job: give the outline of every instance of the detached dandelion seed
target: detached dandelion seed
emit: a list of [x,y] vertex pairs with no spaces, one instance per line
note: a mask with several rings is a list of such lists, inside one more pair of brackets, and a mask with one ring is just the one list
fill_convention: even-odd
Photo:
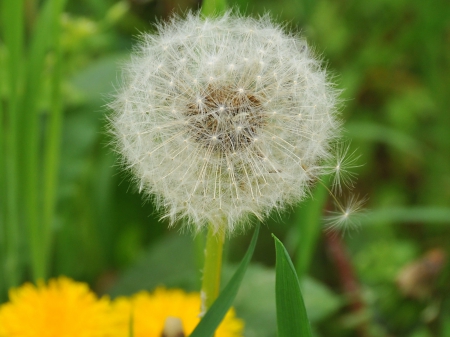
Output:
[[356,151],[349,152],[350,150],[350,143],[348,142],[337,144],[336,148],[335,153],[334,165],[329,167],[329,173],[334,175],[333,184],[333,192],[338,194],[342,194],[342,188],[350,189],[353,188],[353,182],[356,177],[356,173],[354,173],[351,169],[362,166],[357,164],[357,162],[360,156],[356,154]]
[[337,230],[345,232],[346,230],[353,229],[357,228],[361,220],[365,217],[366,213],[364,211],[364,205],[367,199],[365,198],[359,198],[352,194],[345,203],[344,205],[337,203],[337,208],[338,210],[330,212],[325,218],[325,222],[329,230]]
[[111,129],[116,138],[116,149],[122,156],[124,166],[134,172],[139,187],[153,198],[172,224],[180,219],[185,219],[194,230],[200,230],[208,224],[216,231],[231,233],[243,227],[251,214],[261,220],[273,209],[280,209],[299,201],[307,195],[310,187],[329,168],[323,163],[333,158],[333,145],[339,137],[340,122],[337,115],[336,103],[338,94],[321,65],[302,38],[285,32],[267,16],[257,19],[247,18],[228,12],[222,16],[202,18],[197,14],[188,14],[186,18],[173,17],[169,23],[159,23],[157,35],[144,34],[130,62],[125,67],[123,85],[110,105],[114,112],[111,118]]

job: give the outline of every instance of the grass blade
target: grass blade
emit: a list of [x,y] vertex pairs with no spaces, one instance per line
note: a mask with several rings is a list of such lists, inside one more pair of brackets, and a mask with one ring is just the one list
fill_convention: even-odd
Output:
[[42,207],[39,197],[39,177],[40,173],[39,146],[40,142],[39,135],[39,113],[38,108],[40,91],[45,63],[45,56],[50,46],[58,41],[54,36],[57,29],[59,17],[65,2],[64,0],[47,0],[40,11],[31,41],[25,90],[24,111],[27,115],[23,117],[24,135],[25,139],[24,148],[24,162],[25,166],[24,179],[25,183],[23,188],[26,208],[26,220],[28,228],[29,245],[32,267],[32,272],[34,280],[46,278],[48,262],[47,254],[48,248],[46,244],[49,229],[47,225],[41,228],[40,224],[43,220]]
[[212,336],[232,304],[235,298],[244,275],[253,254],[259,232],[259,224],[255,230],[249,247],[241,263],[232,278],[221,292],[219,296],[207,312],[190,336],[191,337],[207,337]]
[[66,1],[67,0],[58,0],[54,5],[52,17],[54,21],[51,28],[52,34],[52,42],[54,46],[55,61],[51,79],[52,92],[51,107],[49,117],[47,137],[45,145],[44,161],[43,192],[43,207],[42,224],[44,255],[43,259],[48,265],[50,252],[52,244],[52,223],[55,209],[60,150],[63,116],[62,106],[61,87],[62,80],[61,69],[62,62],[61,47],[59,43],[59,35],[61,31],[61,26],[59,22],[59,18]]
[[295,336],[308,337],[312,336],[309,322],[300,288],[300,285],[292,262],[283,244],[272,234],[275,240],[276,254],[276,301],[278,337],[290,337]]
[[[4,266],[5,264],[6,253],[4,248],[6,244],[5,238],[6,222],[6,202],[5,198],[0,198],[0,262],[0,266]],[[6,129],[4,123],[0,123],[0,191],[6,191],[5,171],[6,159],[5,142],[4,136]],[[0,277],[0,304],[5,300],[4,295],[6,288],[4,277]],[[0,121],[4,121],[3,102],[3,98],[0,93]],[[0,73],[4,73],[4,65],[0,60]]]
[[317,184],[313,192],[312,197],[301,204],[298,208],[296,215],[296,224],[298,228],[298,240],[296,256],[296,270],[300,280],[308,270],[316,244],[319,235],[322,227],[321,222],[324,207],[327,200],[328,192],[326,187],[327,181],[322,184]]
[[6,213],[5,234],[6,247],[5,256],[5,267],[4,272],[7,287],[19,286],[21,272],[19,262],[20,237],[19,218],[20,201],[19,194],[19,176],[18,172],[19,164],[19,139],[20,101],[19,97],[22,75],[23,49],[24,33],[23,0],[11,1],[4,0],[1,4],[1,10],[3,26],[3,36],[8,54],[6,66],[7,71],[7,86],[9,89],[5,117],[8,122],[7,129],[1,136],[4,137],[5,149],[5,157],[4,167],[6,179],[6,198],[5,209]]

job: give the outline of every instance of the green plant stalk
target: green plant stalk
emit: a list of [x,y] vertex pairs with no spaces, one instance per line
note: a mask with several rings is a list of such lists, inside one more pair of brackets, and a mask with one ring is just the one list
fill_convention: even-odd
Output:
[[[22,123],[24,130],[24,135],[25,141],[23,145],[24,178],[23,191],[25,207],[25,218],[27,227],[29,254],[30,252],[31,270],[33,280],[45,279],[45,264],[43,260],[43,243],[40,226],[41,210],[39,203],[39,177],[40,173],[39,148],[40,141],[39,136],[38,94],[43,81],[42,74],[44,66],[44,59],[47,41],[41,37],[43,28],[43,12],[40,12],[38,16],[32,37],[28,56],[25,92],[27,98],[24,102],[24,117]],[[49,0],[43,5],[47,7],[50,2]]]
[[201,13],[202,15],[206,17],[212,15],[219,14],[225,12],[227,9],[227,1],[225,0],[203,0],[202,4]]
[[328,186],[328,179],[325,179],[323,183],[317,184],[310,199],[303,203],[298,209],[296,215],[296,221],[298,228],[299,237],[298,238],[298,248],[296,254],[296,271],[299,278],[300,279],[307,273],[317,241],[319,235],[322,227],[321,222],[324,207],[327,199],[328,193],[327,184]]
[[22,71],[23,49],[24,34],[23,27],[23,0],[9,1],[3,0],[1,8],[5,44],[8,51],[7,65],[9,90],[8,108],[6,115],[8,122],[8,128],[3,134],[5,138],[5,153],[6,199],[6,203],[5,207],[6,211],[5,236],[6,240],[5,265],[4,273],[7,287],[13,287],[18,285],[20,281],[19,248],[20,250],[19,205],[20,201],[19,194],[19,178],[18,171],[19,137],[20,101],[19,97]]
[[[59,22],[54,22],[52,30],[53,33],[54,53],[55,58],[53,71],[51,80],[52,92],[51,108],[49,117],[49,121],[45,151],[44,155],[43,200],[43,218],[42,225],[44,256],[43,258],[46,264],[46,270],[49,261],[53,238],[52,223],[55,210],[58,175],[58,171],[60,159],[60,149],[63,117],[62,110],[61,84],[62,80],[61,71],[62,62],[61,47],[59,42],[60,32],[61,28]],[[53,18],[59,18],[65,2],[60,0],[56,4],[54,8]]]
[[190,336],[191,337],[211,337],[225,316],[232,304],[237,294],[239,288],[251,259],[254,251],[259,233],[260,225],[258,224],[255,229],[253,236],[247,251],[235,273],[221,292],[219,296],[208,311],[205,314]]
[[206,312],[218,296],[220,287],[221,268],[222,264],[223,246],[225,237],[225,233],[221,231],[216,232],[213,226],[210,226],[208,230],[206,241],[203,274],[201,291],[202,301],[202,312]]
[[[5,206],[6,202],[5,198],[0,198],[0,262],[0,266],[5,266],[5,252],[3,248],[5,245],[5,223],[6,219],[5,214],[6,207]],[[0,191],[5,191],[5,160],[4,141],[3,136],[5,133],[5,127],[2,122],[0,125],[0,187]],[[4,282],[4,278],[0,277],[0,303],[4,302],[4,292],[6,289]],[[3,109],[3,98],[0,93],[0,120],[3,121],[4,120]],[[0,73],[4,72],[1,62],[0,64]],[[4,270],[1,271],[4,272]]]
[[201,286],[203,269],[202,271],[204,261],[204,257],[206,238],[204,235],[196,235],[194,239],[194,247],[195,255],[196,269],[198,272],[199,287]]
[[[5,238],[6,222],[6,202],[5,198],[0,198],[0,262],[0,266],[5,266],[6,253],[4,248],[6,244]],[[5,171],[6,171],[5,167],[6,163],[5,159],[6,157],[6,152],[4,146],[5,141],[4,137],[6,128],[3,122],[0,125],[0,191],[6,191]],[[3,303],[5,300],[6,286],[4,278],[0,276],[0,303]],[[0,122],[5,120],[3,109],[3,98],[0,93]],[[3,63],[0,63],[0,73],[5,73],[5,71]],[[3,269],[0,271],[5,272]]]
[[25,203],[27,227],[33,279],[35,280],[46,278],[48,261],[46,254],[48,249],[45,245],[45,238],[48,236],[42,228],[41,224],[43,217],[42,205],[39,201],[40,179],[41,167],[39,146],[40,142],[38,100],[40,89],[42,86],[46,52],[51,45],[53,31],[62,9],[63,2],[60,0],[47,0],[40,11],[36,23],[33,36],[32,37],[27,70],[27,78],[25,92],[24,111],[27,115],[23,120],[25,142],[24,145],[24,179],[25,183],[23,187]]

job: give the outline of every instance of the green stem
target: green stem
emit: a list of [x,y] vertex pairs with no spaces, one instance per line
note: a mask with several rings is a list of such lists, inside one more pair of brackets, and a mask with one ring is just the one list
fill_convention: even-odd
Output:
[[[5,238],[6,230],[6,202],[5,198],[0,198],[0,266],[4,266],[6,261],[6,250],[3,248],[6,247],[6,242]],[[6,162],[5,140],[4,137],[6,130],[4,123],[0,123],[0,191],[6,191],[5,168]],[[4,295],[6,292],[6,286],[4,278],[0,276],[0,303],[3,303],[5,300]],[[0,121],[4,121],[3,102],[3,97],[0,92]],[[0,73],[5,73],[5,68],[0,61]],[[0,271],[5,272],[5,269]]]
[[[21,122],[23,130],[23,169],[24,183],[22,187],[24,202],[25,218],[28,237],[28,244],[32,273],[32,277],[34,281],[45,278],[45,265],[43,261],[43,245],[40,225],[42,208],[39,197],[39,178],[41,170],[40,166],[39,149],[40,140],[39,133],[39,115],[38,104],[42,86],[42,73],[44,66],[45,51],[48,44],[47,36],[45,40],[41,35],[43,30],[42,9],[32,30],[33,31],[27,61],[26,81],[24,97],[26,97],[23,108],[24,114],[23,119]],[[50,1],[44,2],[44,8],[49,6]]]
[[61,47],[59,41],[60,25],[57,21],[64,5],[65,1],[58,0],[55,6],[54,12],[52,16],[55,20],[52,28],[55,60],[52,79],[52,97],[51,112],[49,116],[49,120],[45,152],[44,169],[43,209],[43,219],[42,224],[43,238],[44,260],[46,263],[46,271],[50,257],[50,252],[52,245],[52,223],[55,210],[60,148],[63,116],[62,112],[61,87],[61,66],[62,62]]
[[[0,266],[5,266],[5,259],[6,255],[3,247],[5,247],[5,240],[6,218],[5,214],[6,210],[6,206],[5,198],[0,198],[0,262]],[[2,122],[0,125],[0,191],[5,191],[5,165],[5,160],[4,141],[3,136],[5,133],[5,128]],[[4,300],[3,296],[6,289],[3,278],[0,278],[0,302],[1,304]],[[3,98],[0,92],[0,121],[4,121],[3,110]],[[0,64],[0,72],[4,72],[1,62]]]
[[46,233],[48,225],[41,226],[44,220],[44,204],[39,192],[42,188],[41,152],[39,146],[41,142],[40,135],[40,112],[38,108],[43,79],[43,74],[45,67],[45,57],[48,51],[59,40],[55,39],[58,22],[65,0],[46,0],[40,9],[33,31],[29,53],[25,92],[24,111],[27,115],[23,120],[24,140],[24,194],[28,234],[33,280],[45,279],[48,273],[47,240],[48,234]]
[[16,1],[3,1],[1,11],[3,14],[2,21],[5,23],[3,28],[5,44],[8,51],[7,70],[8,68],[9,99],[7,113],[7,130],[5,130],[5,145],[6,159],[5,164],[6,186],[6,213],[5,236],[6,237],[5,268],[4,273],[8,287],[13,287],[18,285],[20,281],[19,258],[20,237],[19,220],[19,179],[18,170],[19,138],[20,100],[20,88],[22,71],[23,37],[23,1],[18,0]]
[[210,308],[212,304],[218,296],[220,287],[220,281],[222,261],[223,247],[225,237],[225,233],[222,231],[215,231],[214,226],[209,226],[206,242],[205,253],[201,294],[202,294],[202,312],[205,313]]

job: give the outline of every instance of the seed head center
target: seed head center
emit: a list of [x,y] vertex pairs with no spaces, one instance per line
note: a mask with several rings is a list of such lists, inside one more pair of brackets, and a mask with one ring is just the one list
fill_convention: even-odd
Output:
[[209,86],[201,98],[196,98],[192,103],[187,106],[185,113],[187,120],[186,127],[188,132],[198,144],[208,149],[217,154],[222,155],[230,154],[243,150],[252,145],[258,134],[266,119],[260,98],[250,92],[245,91],[228,87],[219,87]]

